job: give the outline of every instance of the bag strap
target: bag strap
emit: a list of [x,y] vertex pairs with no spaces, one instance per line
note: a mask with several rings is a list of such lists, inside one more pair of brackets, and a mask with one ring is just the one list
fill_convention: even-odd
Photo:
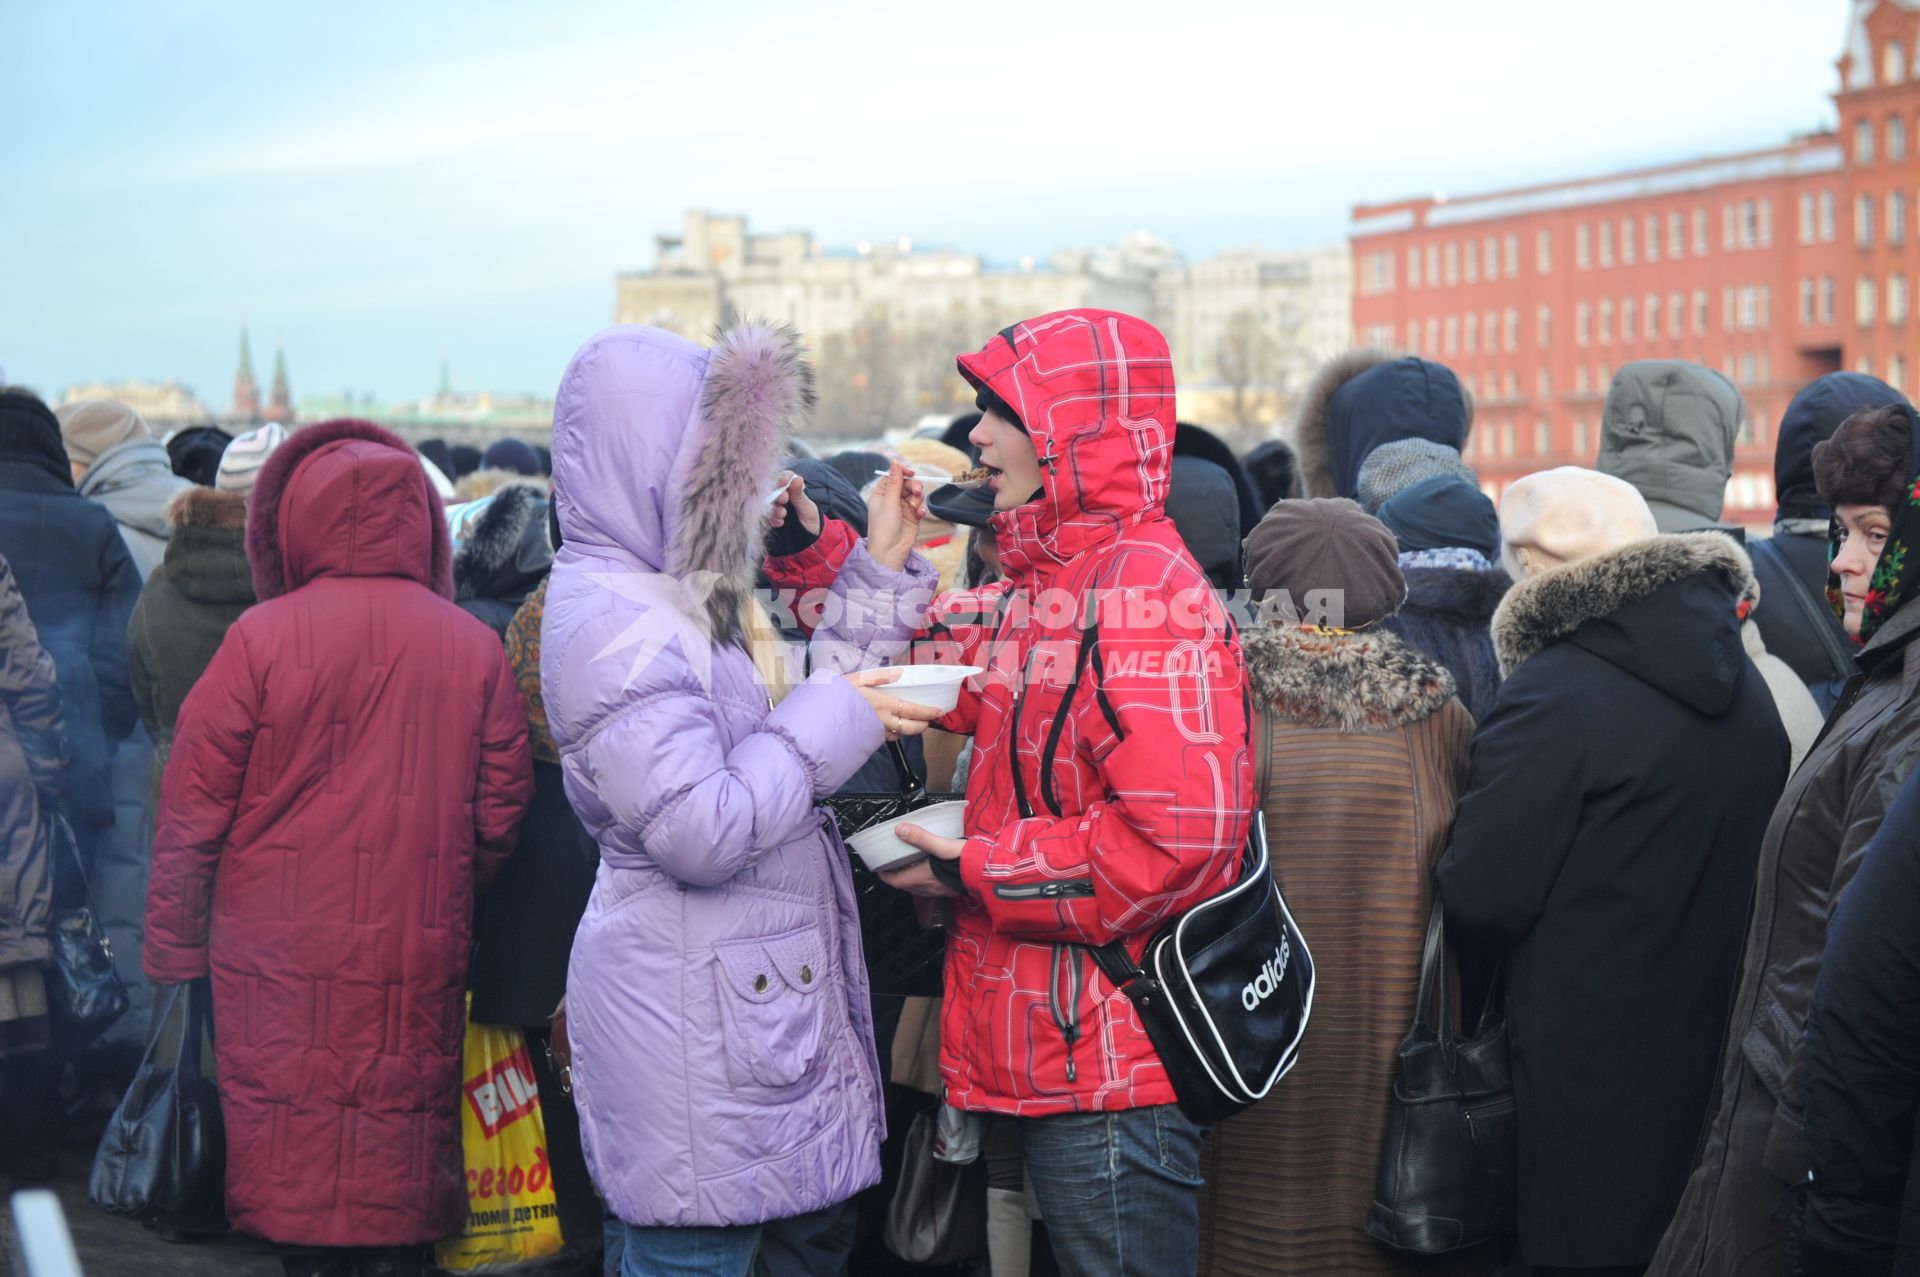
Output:
[[918,775],[914,772],[903,745],[899,740],[888,741],[888,753],[896,768],[898,784],[902,797],[915,798],[924,792],[924,786]]
[[1811,629],[1818,635],[1835,677],[1843,680],[1856,673],[1858,668],[1851,653],[1835,633],[1834,619],[1822,600],[1816,600],[1805,582],[1786,559],[1783,552],[1769,538],[1752,543],[1749,553],[1756,559],[1763,558],[1787,584],[1787,593],[1792,597]]
[[77,837],[63,814],[53,809],[49,814],[48,826],[57,847],[64,847],[80,881],[83,898],[88,909],[96,912],[88,874],[78,847]]
[[1269,708],[1261,708],[1256,713],[1255,727],[1257,755],[1255,760],[1256,770],[1256,787],[1255,798],[1257,806],[1263,806],[1271,781],[1272,759],[1272,716]]
[[1450,1044],[1453,1037],[1444,966],[1444,909],[1442,899],[1435,892],[1432,903],[1424,943],[1412,1028],[1417,1029],[1426,1020],[1430,1002],[1438,989],[1437,1033],[1443,1044]]

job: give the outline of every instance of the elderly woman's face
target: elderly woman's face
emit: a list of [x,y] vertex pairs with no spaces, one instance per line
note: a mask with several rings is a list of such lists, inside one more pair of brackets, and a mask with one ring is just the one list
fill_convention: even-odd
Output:
[[1841,504],[1834,509],[1841,528],[1840,544],[1830,568],[1840,580],[1844,604],[1843,626],[1849,635],[1857,638],[1872,577],[1891,530],[1891,517],[1884,507],[1873,504]]

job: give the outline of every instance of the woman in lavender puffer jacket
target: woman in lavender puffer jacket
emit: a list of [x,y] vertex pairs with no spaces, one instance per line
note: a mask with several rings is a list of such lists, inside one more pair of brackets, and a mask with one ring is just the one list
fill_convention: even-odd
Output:
[[[821,804],[892,734],[917,734],[935,714],[881,691],[878,676],[822,673],[785,692],[773,631],[751,594],[773,511],[767,499],[790,427],[811,405],[812,379],[791,330],[753,325],[724,334],[712,351],[655,328],[613,327],[588,340],[570,363],[556,397],[553,491],[564,542],[553,567],[544,620],[541,683],[570,801],[601,849],[599,874],[572,950],[566,1008],[586,1161],[610,1210],[625,1223],[625,1276],[838,1273],[852,1237],[843,1202],[878,1179],[883,1116],[857,919],[845,852]],[[930,596],[936,573],[911,551],[921,496],[899,469],[876,485],[875,526],[841,571],[834,592],[860,596],[865,632],[832,636],[875,643],[911,637],[886,603],[913,590]]]

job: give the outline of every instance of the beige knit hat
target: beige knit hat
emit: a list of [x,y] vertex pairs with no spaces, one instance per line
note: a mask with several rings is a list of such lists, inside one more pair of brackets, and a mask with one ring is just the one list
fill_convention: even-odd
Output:
[[1644,498],[1630,483],[1594,470],[1569,466],[1526,475],[1507,488],[1500,504],[1502,559],[1509,574],[1518,582],[1528,574],[1519,552],[1526,549],[1549,567],[1602,554],[1658,534],[1657,524]]
[[127,404],[106,400],[88,400],[63,405],[55,410],[67,452],[72,461],[90,467],[102,455],[114,447],[131,440],[152,438],[151,431],[139,413]]

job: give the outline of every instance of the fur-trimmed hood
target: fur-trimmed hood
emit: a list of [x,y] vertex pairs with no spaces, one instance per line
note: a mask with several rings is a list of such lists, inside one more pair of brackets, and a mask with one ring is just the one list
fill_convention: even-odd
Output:
[[461,525],[453,565],[456,602],[478,598],[508,599],[517,606],[550,570],[554,553],[547,531],[547,500],[544,485],[516,477],[485,498],[468,504],[473,508],[465,519],[457,506],[451,516]]
[[615,325],[592,338],[576,353],[562,380],[555,407],[553,483],[558,520],[567,547],[673,577],[694,598],[704,597],[704,609],[693,618],[711,641],[733,635],[740,601],[752,590],[764,551],[769,493],[789,433],[814,405],[814,379],[797,334],[787,326],[754,322],[721,333],[711,351],[661,329]]
[[1284,719],[1309,727],[1351,732],[1391,730],[1423,719],[1439,709],[1456,694],[1452,675],[1390,633],[1323,634],[1298,626],[1263,624],[1246,630],[1243,649],[1253,689],[1264,704],[1271,705]]
[[452,599],[452,546],[442,503],[411,447],[393,433],[365,420],[339,419],[302,427],[268,457],[249,499],[246,547],[257,597],[263,602],[296,589],[319,577],[405,577]]
[[1471,430],[1474,407],[1471,393],[1445,365],[1376,348],[1350,350],[1323,365],[1304,392],[1290,433],[1306,497],[1354,497],[1358,472],[1368,453],[1380,445],[1400,439],[1425,438],[1463,451]]
[[161,570],[166,578],[181,594],[197,603],[217,605],[248,604],[256,598],[245,547],[247,500],[245,493],[220,491],[209,487],[193,486],[181,490],[168,504],[165,513],[170,530]]
[[1739,621],[1758,597],[1758,587],[1745,552],[1724,533],[1662,534],[1547,571],[1514,585],[1494,615],[1492,633],[1502,672],[1507,675],[1552,643],[1566,638],[1707,713],[1720,713],[1731,703],[1744,657]]

